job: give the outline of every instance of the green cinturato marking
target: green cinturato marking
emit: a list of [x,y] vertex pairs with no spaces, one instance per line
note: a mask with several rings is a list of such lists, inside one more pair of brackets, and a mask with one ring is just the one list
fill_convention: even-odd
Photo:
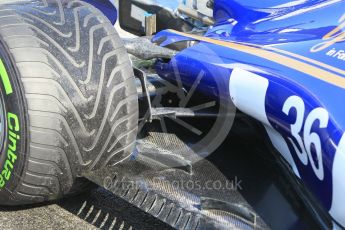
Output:
[[15,114],[9,112],[7,113],[8,131],[8,141],[7,154],[7,158],[3,167],[2,171],[0,171],[0,189],[4,188],[9,180],[10,180],[13,173],[13,171],[15,164],[17,160],[17,151],[20,139],[20,125],[18,116]]
[[6,95],[12,94],[13,92],[13,91],[9,78],[8,74],[4,65],[3,61],[0,58],[0,74],[1,80],[3,83],[5,89]]

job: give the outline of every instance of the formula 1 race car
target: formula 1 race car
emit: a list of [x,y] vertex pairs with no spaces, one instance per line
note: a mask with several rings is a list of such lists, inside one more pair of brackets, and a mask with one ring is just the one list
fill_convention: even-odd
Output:
[[[127,0],[118,1],[96,0],[74,1],[62,0],[0,0],[0,205],[22,205],[54,200],[87,190],[91,185],[90,180],[102,186],[146,212],[177,229],[202,229],[217,228],[264,229],[277,227],[240,189],[241,185],[230,177],[244,170],[249,175],[254,168],[246,168],[246,162],[255,157],[252,152],[259,151],[265,162],[271,162],[278,170],[291,204],[303,209],[301,217],[309,216],[302,226],[314,226],[325,229],[345,227],[345,112],[340,103],[345,94],[344,46],[345,32],[345,2],[340,0],[274,1],[218,0],[201,1]],[[131,36],[121,39],[115,29],[128,31]],[[236,160],[247,152],[244,163]],[[243,142],[237,151],[229,150]],[[260,152],[255,145],[263,145],[264,150]]]

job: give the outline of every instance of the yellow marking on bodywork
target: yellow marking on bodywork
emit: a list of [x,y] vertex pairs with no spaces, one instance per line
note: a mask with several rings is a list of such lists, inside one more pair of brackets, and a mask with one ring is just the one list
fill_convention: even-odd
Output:
[[[238,51],[259,57],[275,62],[279,64],[306,74],[328,83],[345,89],[345,78],[341,76],[328,71],[310,64],[286,56],[282,54],[286,54],[296,57],[314,64],[341,74],[345,75],[345,71],[336,68],[317,61],[315,60],[275,48],[269,47],[254,47],[257,45],[241,44],[227,41],[223,41],[191,34],[188,34],[172,30],[169,30],[176,34],[191,38],[196,40],[218,45],[232,49]],[[280,52],[281,54],[278,53],[272,52],[273,51]],[[266,49],[271,49],[271,51]]]

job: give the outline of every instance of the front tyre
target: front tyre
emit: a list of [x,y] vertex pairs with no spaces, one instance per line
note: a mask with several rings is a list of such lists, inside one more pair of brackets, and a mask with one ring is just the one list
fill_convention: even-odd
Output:
[[129,59],[123,44],[110,22],[97,10],[90,5],[79,1],[55,0],[7,1],[0,3],[0,146],[0,205],[14,205],[29,204],[58,199],[66,195],[80,191],[85,187],[85,182],[78,178],[84,172],[119,163],[130,156],[135,142],[138,122],[138,103],[134,77]]

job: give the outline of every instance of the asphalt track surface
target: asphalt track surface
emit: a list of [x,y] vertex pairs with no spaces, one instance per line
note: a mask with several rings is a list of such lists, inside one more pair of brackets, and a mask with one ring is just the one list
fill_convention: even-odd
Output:
[[78,196],[65,199],[55,203],[43,204],[39,206],[11,207],[0,207],[0,230],[25,230],[48,229],[101,229],[128,230],[133,229],[170,229],[168,226],[124,201],[114,196],[109,192],[101,188],[96,188],[89,192]]

